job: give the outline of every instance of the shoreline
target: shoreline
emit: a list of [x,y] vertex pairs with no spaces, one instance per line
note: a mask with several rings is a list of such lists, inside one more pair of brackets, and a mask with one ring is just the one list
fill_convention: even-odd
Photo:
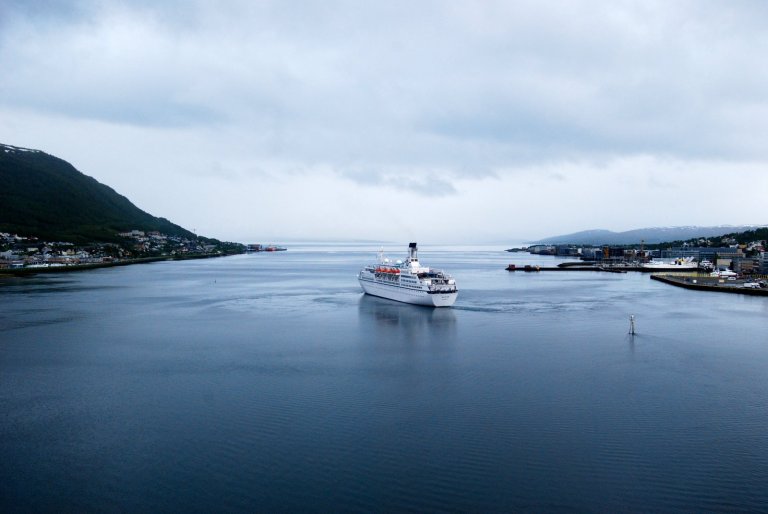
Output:
[[36,268],[28,268],[4,269],[0,270],[0,278],[9,277],[18,277],[29,276],[38,274],[63,273],[75,272],[106,268],[165,261],[177,261],[203,259],[223,257],[240,254],[231,254],[201,255],[184,256],[180,257],[176,256],[161,256],[122,260],[117,262],[99,263],[84,264],[80,265],[59,266]]

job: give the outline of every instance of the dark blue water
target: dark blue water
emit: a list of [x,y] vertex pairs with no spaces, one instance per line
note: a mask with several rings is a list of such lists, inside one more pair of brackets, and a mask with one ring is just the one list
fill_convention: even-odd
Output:
[[[768,298],[688,291],[661,284],[639,274],[565,273],[507,273],[507,262],[534,262],[499,251],[423,247],[420,260],[453,273],[461,290],[454,309],[426,309],[360,295],[355,273],[376,254],[356,247],[306,246],[283,252],[198,261],[161,263],[0,281],[0,510],[72,511],[521,511],[767,511],[768,503]],[[637,317],[637,336],[627,335],[630,313]]]

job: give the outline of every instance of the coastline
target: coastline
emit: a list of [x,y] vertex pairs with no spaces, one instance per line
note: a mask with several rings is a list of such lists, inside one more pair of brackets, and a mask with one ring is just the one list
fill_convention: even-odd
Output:
[[181,256],[166,256],[148,257],[122,260],[117,262],[99,263],[76,265],[47,267],[39,268],[28,268],[4,269],[0,270],[0,278],[9,277],[18,277],[29,276],[39,274],[62,273],[77,272],[97,269],[148,263],[164,261],[174,261],[191,260],[224,257],[237,254],[232,254],[201,255]]

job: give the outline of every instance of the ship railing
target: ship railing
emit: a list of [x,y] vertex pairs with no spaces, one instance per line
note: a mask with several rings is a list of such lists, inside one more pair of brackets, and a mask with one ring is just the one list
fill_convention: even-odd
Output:
[[433,284],[430,287],[431,292],[432,291],[447,292],[454,292],[456,289],[454,285],[442,284]]

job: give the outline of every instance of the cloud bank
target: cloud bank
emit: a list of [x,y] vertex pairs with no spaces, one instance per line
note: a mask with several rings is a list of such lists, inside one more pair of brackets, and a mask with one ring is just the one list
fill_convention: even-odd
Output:
[[[53,152],[135,200],[142,208],[218,237],[348,237],[397,239],[434,235],[443,241],[520,238],[592,228],[628,229],[646,225],[758,223],[768,157],[768,70],[761,61],[768,52],[768,35],[760,24],[768,12],[763,2],[550,2],[390,2],[382,4],[351,2],[53,2],[7,2],[0,10],[0,140]],[[746,185],[734,208],[712,213],[712,195],[724,197]],[[525,229],[514,230],[507,222],[511,215],[525,219]],[[370,229],[382,215],[394,221],[385,228]]]

